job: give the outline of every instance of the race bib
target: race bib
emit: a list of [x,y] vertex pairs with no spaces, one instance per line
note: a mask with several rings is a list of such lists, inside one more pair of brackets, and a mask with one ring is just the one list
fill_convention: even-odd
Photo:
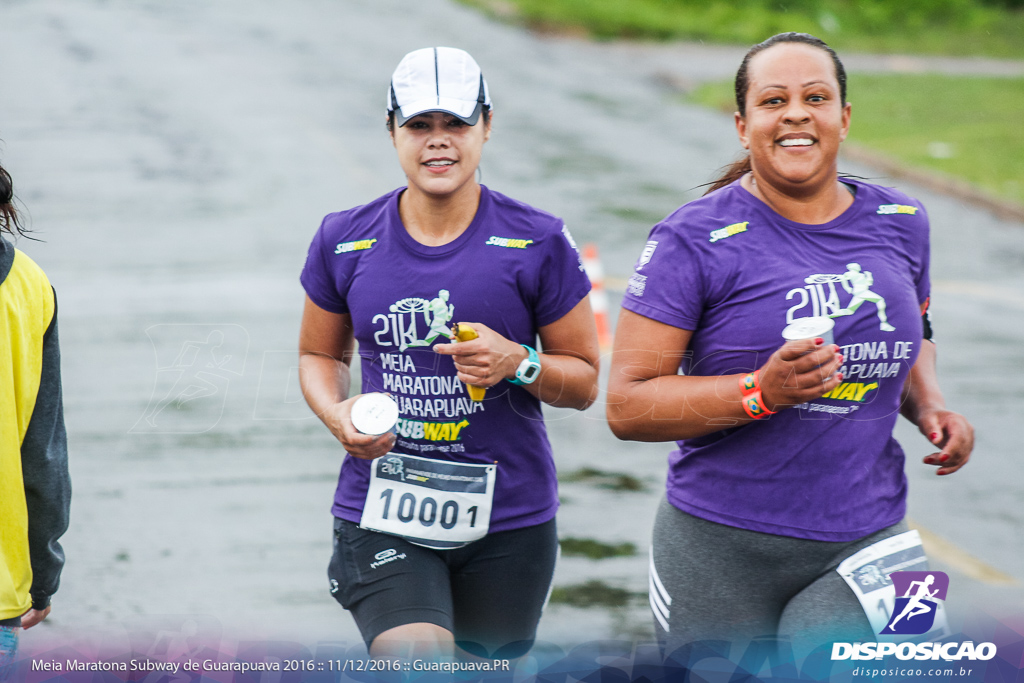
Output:
[[[840,563],[837,570],[856,595],[875,633],[881,634],[892,617],[896,602],[896,590],[889,575],[894,572],[927,570],[927,560],[917,530],[912,530],[884,539],[863,549]],[[932,629],[916,638],[900,638],[900,640],[933,640],[950,635],[943,604],[938,602]],[[893,640],[892,636],[879,635],[879,640]]]
[[390,453],[373,461],[369,486],[359,527],[402,537],[415,544],[442,549],[459,547],[484,537],[488,533],[497,466],[447,462],[403,454]]

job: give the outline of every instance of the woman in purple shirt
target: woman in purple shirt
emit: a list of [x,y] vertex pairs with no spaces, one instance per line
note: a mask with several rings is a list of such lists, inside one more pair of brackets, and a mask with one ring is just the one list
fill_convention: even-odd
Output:
[[[305,399],[346,451],[334,500],[335,548],[328,572],[332,595],[352,613],[373,656],[407,656],[415,652],[418,656],[451,655],[455,646],[480,657],[515,658],[530,649],[551,581],[558,547],[554,519],[558,504],[555,471],[540,404],[583,409],[596,398],[598,353],[595,325],[587,298],[590,288],[570,234],[560,219],[479,185],[475,177],[493,117],[487,84],[473,58],[461,50],[440,47],[413,51],[398,64],[388,93],[387,126],[409,184],[363,206],[326,216],[313,240],[301,280],[307,294],[300,336],[300,376]],[[359,433],[352,424],[352,404],[367,392],[389,393],[399,405],[396,430],[377,436]],[[358,341],[363,392],[349,396],[349,367]],[[449,327],[469,323],[479,337],[450,344]],[[487,387],[483,400],[473,400],[465,385]]]
[[[866,611],[887,585],[890,571],[928,568],[918,537],[904,522],[906,493],[903,452],[891,434],[899,412],[912,421],[939,450],[923,460],[949,475],[966,464],[973,446],[973,430],[963,417],[946,409],[935,376],[935,350],[926,316],[930,286],[927,214],[921,204],[896,190],[837,175],[837,154],[851,123],[844,68],[835,53],[816,37],[787,32],[750,48],[736,76],[736,128],[747,157],[733,165],[703,198],[685,205],[656,226],[630,280],[619,321],[609,384],[611,428],[620,439],[678,442],[670,457],[667,497],[659,511],[652,547],[650,599],[657,629],[668,651],[701,638],[743,639],[778,634],[814,641],[828,636],[870,639],[880,630]],[[783,343],[782,331],[791,325],[821,325],[822,332]]]

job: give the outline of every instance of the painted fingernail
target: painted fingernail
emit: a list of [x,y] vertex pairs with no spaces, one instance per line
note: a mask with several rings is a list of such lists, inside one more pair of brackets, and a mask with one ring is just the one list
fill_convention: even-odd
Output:
[[842,381],[844,377],[845,376],[841,373],[837,373],[837,376],[838,380]]
[[823,344],[824,342],[823,338],[817,337],[819,338],[815,338],[814,343],[819,346]]
[[950,456],[947,454],[943,454],[939,457],[940,462],[945,462],[949,460]]
[[933,442],[934,441],[939,438],[939,434],[935,432],[934,432],[930,434],[930,438]]

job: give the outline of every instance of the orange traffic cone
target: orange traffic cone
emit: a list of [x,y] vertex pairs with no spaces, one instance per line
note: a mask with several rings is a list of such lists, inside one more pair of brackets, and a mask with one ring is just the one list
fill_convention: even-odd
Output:
[[582,259],[585,271],[592,284],[592,288],[589,296],[596,323],[599,344],[602,350],[611,348],[612,340],[608,316],[609,308],[608,296],[605,287],[603,269],[599,259],[597,246],[591,242],[583,246]]

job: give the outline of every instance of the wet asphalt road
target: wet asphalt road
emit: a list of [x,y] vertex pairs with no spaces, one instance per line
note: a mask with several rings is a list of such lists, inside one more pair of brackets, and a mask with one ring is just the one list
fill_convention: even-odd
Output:
[[[310,238],[325,213],[370,201],[403,181],[382,122],[385,90],[392,69],[406,51],[434,44],[468,49],[484,68],[495,104],[495,131],[484,155],[483,182],[500,191],[563,216],[578,241],[598,244],[611,286],[627,277],[651,227],[740,152],[729,117],[681,103],[678,86],[733,72],[736,50],[603,45],[529,35],[442,0],[409,3],[398,0],[163,2],[0,1],[0,152],[42,243],[20,243],[48,272],[59,294],[66,408],[75,492],[72,527],[64,541],[69,561],[53,613],[38,642],[122,642],[138,629],[197,630],[212,636],[359,641],[353,623],[328,596],[325,570],[330,550],[330,501],[341,453],[324,428],[309,414],[297,390],[294,349],[303,294],[297,280]],[[911,518],[952,544],[935,562],[954,577],[949,603],[955,620],[985,610],[1004,615],[1024,615],[1024,482],[1017,450],[1024,322],[1024,226],[1002,221],[953,199],[904,185],[927,204],[933,223],[933,312],[940,344],[940,375],[950,406],[970,416],[979,433],[975,461],[961,473],[941,480],[919,462],[929,446],[908,424],[898,428],[908,456]],[[582,415],[552,409],[550,427],[561,472],[588,467],[638,477],[645,490],[619,493],[583,481],[562,486],[561,535],[637,544],[637,556],[599,561],[563,557],[555,582],[563,587],[593,579],[644,594],[649,530],[664,478],[666,446],[615,442],[598,405]],[[540,638],[562,645],[607,637],[650,637],[643,596],[624,608],[585,610],[553,604],[542,622]],[[843,170],[877,178],[871,169],[844,163]],[[195,397],[178,408],[171,400],[184,389]],[[995,585],[988,567],[1017,582]]]

